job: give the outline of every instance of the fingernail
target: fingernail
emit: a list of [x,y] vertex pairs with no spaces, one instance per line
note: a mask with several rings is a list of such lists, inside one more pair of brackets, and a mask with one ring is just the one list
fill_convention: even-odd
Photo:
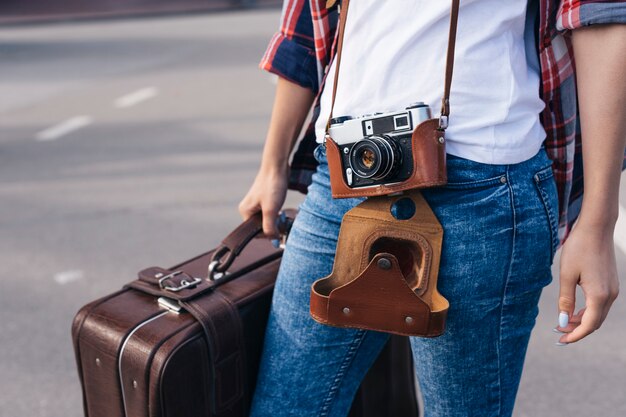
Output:
[[558,346],[564,346],[568,345],[568,343],[558,342],[556,342],[555,345]]
[[554,332],[560,334],[565,334],[565,332],[558,330],[558,327],[557,329],[556,327],[551,330]]
[[279,248],[280,244],[280,243],[279,239],[271,239],[271,243],[275,248]]
[[558,324],[559,322],[559,327],[563,328],[567,326],[569,320],[569,316],[567,312],[562,311],[559,313]]

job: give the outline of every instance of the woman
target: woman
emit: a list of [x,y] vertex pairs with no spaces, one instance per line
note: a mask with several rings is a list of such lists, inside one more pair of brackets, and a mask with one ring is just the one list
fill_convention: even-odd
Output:
[[[438,289],[450,302],[446,333],[434,339],[410,338],[416,373],[421,386],[426,416],[511,416],[541,289],[551,281],[551,265],[556,248],[570,234],[562,249],[558,311],[559,346],[577,342],[600,327],[619,291],[612,237],[618,211],[619,178],[624,159],[626,115],[626,25],[626,5],[606,2],[570,2],[513,0],[504,4],[496,0],[468,0],[461,2],[447,142],[449,185],[422,192],[445,229]],[[317,167],[286,247],[275,289],[257,387],[252,406],[251,416],[346,416],[359,383],[386,342],[388,334],[323,326],[309,318],[309,290],[311,282],[331,272],[341,217],[361,199],[331,199],[324,146],[316,146]],[[316,138],[321,143],[328,114],[335,68],[330,45],[335,32],[337,11],[320,0],[285,0],[281,30],[273,39],[260,66],[280,76],[259,174],[239,207],[244,219],[261,209],[266,235],[276,235],[274,220],[284,201],[289,176],[302,184],[308,183],[299,168],[315,165],[301,159]],[[436,107],[441,98],[450,4],[413,0],[352,0],[348,17],[334,115],[358,116],[379,111],[399,110],[418,100]],[[313,103],[313,120],[289,169],[288,156]],[[574,312],[576,284],[583,288],[586,308]],[[581,171],[583,155],[585,199],[572,185]],[[578,127],[582,127],[582,147],[576,144]],[[576,58],[576,79],[574,73],[572,53]]]

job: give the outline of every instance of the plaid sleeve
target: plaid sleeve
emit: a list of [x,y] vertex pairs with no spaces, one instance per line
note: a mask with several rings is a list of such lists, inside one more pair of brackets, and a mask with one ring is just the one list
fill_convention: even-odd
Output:
[[597,24],[622,23],[626,23],[626,0],[618,1],[594,0],[560,0],[556,18],[556,29],[562,31]]
[[273,36],[259,65],[260,68],[292,81],[317,93],[318,85],[318,78],[312,17],[308,0],[284,0],[279,31]]

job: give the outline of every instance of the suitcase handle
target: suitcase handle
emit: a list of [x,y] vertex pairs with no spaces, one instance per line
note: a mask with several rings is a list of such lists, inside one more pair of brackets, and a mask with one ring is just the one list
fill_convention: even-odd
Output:
[[[262,213],[259,211],[242,223],[227,236],[222,241],[216,249],[211,259],[208,269],[208,278],[211,280],[219,279],[232,264],[237,257],[251,240],[262,233]],[[295,218],[297,211],[294,209],[285,209],[280,212],[277,218],[277,226],[283,242],[285,241]]]

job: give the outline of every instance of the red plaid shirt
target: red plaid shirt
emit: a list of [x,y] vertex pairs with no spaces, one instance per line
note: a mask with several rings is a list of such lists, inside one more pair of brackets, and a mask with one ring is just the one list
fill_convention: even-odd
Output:
[[[583,191],[582,150],[576,90],[574,61],[570,30],[593,24],[626,23],[626,1],[582,0],[539,0],[539,12],[537,17],[537,48],[541,69],[542,84],[540,94],[546,105],[539,117],[547,134],[545,146],[551,159],[559,196],[559,238],[564,240],[580,212]],[[305,87],[312,89],[316,96],[312,121],[307,128],[291,162],[290,188],[305,192],[317,165],[311,153],[316,146],[314,124],[319,112],[319,100],[331,59],[334,55],[338,15],[336,6],[326,10],[326,0],[284,0],[280,30],[274,35],[260,63],[260,67]],[[624,165],[626,169],[626,154]]]

